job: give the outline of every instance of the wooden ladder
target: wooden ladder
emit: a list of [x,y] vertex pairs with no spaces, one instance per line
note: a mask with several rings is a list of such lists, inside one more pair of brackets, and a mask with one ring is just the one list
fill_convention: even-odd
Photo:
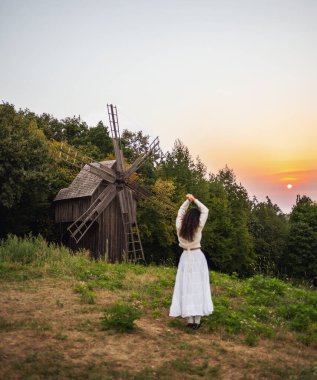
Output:
[[146,262],[145,260],[144,253],[139,233],[139,229],[136,220],[133,224],[129,221],[125,221],[124,223],[124,227],[127,245],[127,261],[136,263],[139,262]]

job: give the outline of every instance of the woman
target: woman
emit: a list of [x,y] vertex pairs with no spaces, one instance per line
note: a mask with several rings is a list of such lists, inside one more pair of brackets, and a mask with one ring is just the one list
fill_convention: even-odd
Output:
[[[207,220],[209,209],[205,206],[191,194],[187,194],[186,200],[179,209],[176,221],[176,226],[179,244],[184,250],[181,256],[177,272],[172,302],[169,315],[173,317],[181,316],[187,319],[187,326],[196,329],[200,327],[201,316],[208,315],[213,312],[213,304],[211,294],[209,279],[209,273],[206,259],[200,248],[200,244],[203,228]],[[187,209],[193,201],[197,207]]]

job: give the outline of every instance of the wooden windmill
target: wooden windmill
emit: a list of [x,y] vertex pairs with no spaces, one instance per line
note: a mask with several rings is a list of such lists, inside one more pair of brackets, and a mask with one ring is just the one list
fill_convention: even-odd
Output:
[[63,226],[63,230],[69,238],[63,241],[73,248],[83,247],[89,249],[96,258],[105,255],[110,262],[126,260],[135,262],[139,260],[145,260],[136,217],[136,196],[147,197],[151,195],[149,191],[131,179],[131,175],[151,156],[157,156],[160,150],[158,137],[151,143],[147,151],[140,155],[130,167],[126,169],[121,147],[119,126],[116,106],[107,105],[111,132],[115,156],[115,160],[99,162],[95,162],[72,147],[60,142],[59,153],[60,158],[80,168],[80,172],[68,188],[60,190],[55,199],[55,220]]

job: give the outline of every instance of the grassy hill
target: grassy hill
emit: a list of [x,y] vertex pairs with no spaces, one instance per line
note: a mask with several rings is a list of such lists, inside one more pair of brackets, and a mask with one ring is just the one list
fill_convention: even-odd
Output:
[[175,268],[91,262],[84,253],[75,256],[70,254],[67,249],[49,245],[41,238],[27,238],[22,240],[12,237],[0,244],[0,379],[246,379],[317,379],[317,292],[306,288],[293,286],[273,278],[257,276],[244,280],[211,271],[211,282],[215,313],[203,319],[201,328],[197,331],[187,330],[182,319],[169,318],[168,313],[176,272]]

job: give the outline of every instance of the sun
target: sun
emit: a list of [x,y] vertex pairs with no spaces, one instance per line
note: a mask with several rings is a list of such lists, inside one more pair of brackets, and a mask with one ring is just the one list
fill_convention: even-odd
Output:
[[286,188],[287,186],[287,189],[292,189],[293,185],[291,184],[287,184]]

